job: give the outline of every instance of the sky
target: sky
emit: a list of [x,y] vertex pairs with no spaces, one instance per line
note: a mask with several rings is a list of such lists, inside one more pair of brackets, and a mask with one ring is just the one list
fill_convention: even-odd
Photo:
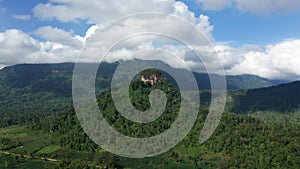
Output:
[[[120,24],[114,23],[111,29],[102,30],[105,26],[121,17],[144,12],[159,12],[177,16],[186,20],[197,28],[201,30],[213,45],[204,47],[196,44],[191,45],[203,57],[203,61],[210,65],[214,63],[211,59],[216,53],[223,64],[225,72],[230,75],[249,74],[257,75],[265,78],[274,79],[300,80],[300,0],[183,0],[179,1],[173,0],[79,0],[0,0],[0,68],[23,63],[49,63],[72,62],[77,61],[82,49],[93,35],[101,32],[101,38],[106,37],[105,41],[111,41],[129,32],[133,33],[137,31],[148,31],[151,23],[155,22],[158,30],[171,29],[176,34],[180,35],[189,31],[181,29],[179,23],[172,23],[166,27],[163,23],[153,19],[140,21],[137,17]],[[118,59],[128,59],[130,53],[142,50],[158,48],[171,51],[194,69],[201,64],[191,57],[187,48],[182,47],[175,43],[163,44],[157,41],[162,37],[141,37],[130,40],[114,49],[106,60],[111,61]],[[94,61],[95,58],[86,57],[81,61]],[[103,52],[110,47],[104,43]],[[192,36],[186,35],[187,40],[192,40]]]

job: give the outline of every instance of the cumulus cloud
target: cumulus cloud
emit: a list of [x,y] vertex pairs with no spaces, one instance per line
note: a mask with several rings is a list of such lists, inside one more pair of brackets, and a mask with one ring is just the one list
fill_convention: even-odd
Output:
[[268,45],[264,51],[249,51],[244,54],[244,56],[240,62],[232,67],[232,68],[228,70],[228,73],[233,74],[253,74],[258,75],[262,77],[273,79],[299,79],[300,75],[300,54],[299,56],[300,50],[300,40],[299,39],[295,40],[288,40],[272,45]]
[[[148,13],[140,15],[132,16],[128,18],[123,18],[117,22],[106,25],[103,29],[98,29],[96,34],[92,38],[85,50],[82,57],[83,61],[96,61],[99,59],[99,55],[104,54],[112,47],[110,55],[106,59],[110,61],[121,59],[123,60],[133,58],[129,55],[136,52],[155,48],[158,49],[163,49],[167,45],[176,47],[180,47],[173,44],[184,42],[190,45],[209,45],[212,40],[212,36],[211,32],[214,27],[210,25],[209,18],[201,14],[199,18],[196,18],[194,14],[190,12],[184,4],[180,3],[176,3],[175,15],[184,15],[190,22],[189,24],[181,18],[173,16],[172,17],[168,15]],[[170,57],[168,60],[164,59],[165,62],[172,60]],[[195,28],[201,28],[202,32]],[[176,67],[179,65],[170,65]],[[160,60],[163,60],[162,56]]]
[[202,6],[203,9],[208,10],[220,10],[229,7],[233,7],[243,12],[249,12],[254,14],[263,15],[267,15],[274,12],[277,13],[284,14],[294,12],[299,12],[300,6],[300,1],[298,0],[198,0],[198,1]]
[[272,79],[300,80],[300,39],[295,39],[293,40],[285,40],[276,44],[268,45],[264,48],[254,45],[245,45],[238,47],[233,47],[228,44],[218,44],[211,46],[191,46],[194,51],[192,51],[188,48],[175,46],[165,46],[169,51],[178,56],[190,66],[193,71],[205,71],[205,68],[215,71],[211,73],[219,73],[219,67],[214,67],[219,60],[223,64],[224,70],[228,75],[235,75],[248,74],[257,75],[261,77]]
[[[38,4],[34,9],[35,16],[42,19],[56,19],[63,22],[75,22],[79,19],[88,19],[88,22],[96,24],[96,25],[90,28],[85,37],[75,36],[76,39],[84,43],[88,38],[98,30],[99,41],[103,40],[101,50],[97,52],[102,52],[111,47],[110,43],[118,40],[125,35],[132,35],[138,32],[164,32],[166,33],[171,32],[185,38],[181,40],[192,42],[198,40],[192,27],[197,27],[202,31],[205,36],[202,36],[203,41],[207,42],[207,39],[213,41],[213,37],[212,32],[214,28],[211,24],[208,16],[202,15],[196,17],[194,13],[189,10],[187,6],[182,2],[171,0],[143,0],[138,3],[132,0],[94,1],[88,2],[84,2],[77,0],[51,0],[47,3],[43,4]],[[43,27],[36,32],[39,36],[45,39],[67,45],[71,45],[75,42],[72,34],[62,31],[57,28]],[[129,19],[120,19],[117,23],[109,24],[111,21],[127,15],[131,15],[138,12],[161,12],[175,15],[187,20],[187,21],[191,23],[191,29],[185,29],[187,23],[180,22],[163,17],[164,18],[158,17],[152,14],[134,17],[134,16]],[[120,50],[127,51],[123,49],[131,50],[144,44],[155,40],[155,37],[145,37],[135,38],[127,42],[126,45],[120,46]]]
[[[26,63],[48,63],[71,62],[75,62],[80,53],[82,45],[80,41],[70,35],[64,38],[69,38],[70,42],[64,42],[68,39],[62,40],[59,38],[57,38],[55,34],[45,42],[41,42],[37,40],[25,33],[20,30],[10,29],[0,33],[0,63],[1,67],[15,64]],[[56,33],[57,30],[50,28],[49,31],[47,27],[48,33]],[[57,31],[64,34],[61,35],[69,35],[65,32],[60,32],[61,30]],[[47,32],[44,33],[47,34]],[[74,42],[71,41],[74,40]],[[77,46],[80,45],[80,47]]]
[[300,9],[300,1],[298,0],[253,0],[237,0],[236,4],[237,3],[236,7],[240,10],[244,12],[251,12],[257,14],[266,15],[272,12],[274,12],[283,14],[293,12],[298,12]]
[[42,3],[37,5],[34,9],[34,15],[39,18],[44,19],[56,19],[63,22],[75,21],[75,22],[79,19],[88,19],[90,23],[102,23],[109,22],[117,18],[142,12],[162,12],[171,13],[173,10],[173,5],[176,0],[139,0],[138,2],[135,0],[113,0],[109,1],[105,0],[97,0],[99,1],[92,0],[88,0],[84,1],[80,0],[50,0],[49,2],[44,4]]
[[56,28],[49,26],[44,26],[46,27],[41,27],[36,30],[35,33],[35,34],[44,39],[50,41],[59,43],[64,45],[78,47],[79,49],[82,45],[82,42],[77,38],[72,35],[72,33],[64,31],[64,30],[57,28]]
[[[81,19],[87,19],[89,23],[100,25],[102,26],[115,20],[119,18],[137,13],[143,12],[160,12],[175,15],[185,19],[193,24],[202,30],[206,34],[208,38],[213,39],[212,32],[214,27],[210,24],[208,16],[202,15],[196,18],[195,14],[188,9],[187,5],[182,2],[173,0],[140,0],[138,3],[134,0],[116,0],[108,1],[102,0],[98,1],[90,0],[86,1],[76,0],[51,0],[47,3],[43,4],[38,4],[34,9],[34,15],[41,19],[56,19],[63,22],[76,22]],[[135,21],[127,21],[134,25],[130,27],[140,27],[137,22],[141,22],[139,18]],[[162,29],[167,25],[161,24],[155,25]],[[173,28],[180,27],[174,22],[172,26]],[[143,18],[147,23],[147,18]],[[166,26],[171,27],[170,24]],[[142,24],[146,25],[145,23]]]
[[4,32],[0,33],[0,64],[3,65],[9,65],[19,63],[26,63],[29,55],[30,55],[40,50],[40,46],[39,42],[34,39],[23,32],[19,30],[13,29],[9,29],[11,30],[7,30]]
[[90,27],[87,31],[84,37],[82,37],[78,35],[75,36],[75,38],[82,42],[84,44],[88,39],[94,35],[97,30],[99,30],[99,26],[98,25],[94,25]]
[[[157,46],[151,41],[154,37],[142,38],[150,40],[143,43],[139,43],[133,48],[135,42],[140,41],[133,38],[130,46],[126,41],[113,48],[105,60],[111,62],[121,59],[134,59],[132,58],[147,59],[142,54],[137,57],[133,57],[132,53],[154,49],[167,51],[178,57],[182,61],[186,63],[192,70],[199,71],[203,68],[203,63],[216,73],[220,70],[214,67],[218,57],[224,66],[225,72],[232,75],[247,74],[251,74],[272,79],[299,79],[300,75],[300,39],[288,40],[283,41],[277,44],[268,45],[264,49],[258,46],[250,45],[246,45],[239,47],[232,47],[227,44],[217,44],[213,46],[191,46],[197,54],[196,56],[190,49],[185,46],[174,45],[171,41],[161,40],[169,43]],[[80,53],[80,48],[75,47],[72,43],[68,44],[64,44],[58,40],[53,41],[40,42],[22,31],[13,29],[0,33],[0,63],[1,67],[14,64],[23,63],[48,63],[71,62],[75,62]],[[82,39],[88,39],[97,29],[97,25],[90,28]],[[170,59],[162,58],[160,59],[166,62],[177,68],[182,68]],[[92,62],[96,59],[87,57],[79,61]],[[101,49],[97,49],[97,52],[104,52],[108,49],[105,47]],[[75,39],[79,35],[69,35]]]
[[[214,27],[210,22],[208,16],[204,15],[195,16],[183,2],[172,0],[142,0],[138,2],[131,0],[94,1],[66,0],[51,0],[47,3],[42,3],[37,5],[34,9],[34,16],[43,19],[56,19],[63,22],[76,22],[82,19],[87,19],[89,23],[95,24],[89,28],[84,36],[80,36],[62,29],[49,26],[39,27],[33,34],[45,40],[40,41],[21,31],[13,29],[0,32],[0,68],[5,65],[9,65],[21,63],[46,63],[75,62],[81,51],[81,49],[90,39],[100,44],[101,48],[91,49],[81,61],[92,62],[99,60],[92,53],[100,54],[104,53],[113,46],[115,42],[125,35],[128,35],[127,39],[113,47],[105,60],[112,62],[121,59],[129,59],[136,58],[133,53],[140,52],[139,59],[146,59],[147,55],[143,55],[140,51],[144,51],[156,49],[170,52],[188,65],[195,71],[203,71],[203,63],[216,73],[219,67],[215,67],[217,61],[220,59],[226,72],[233,75],[242,74],[252,74],[267,78],[286,79],[299,79],[300,75],[300,58],[298,54],[300,53],[300,40],[286,40],[277,44],[269,45],[263,48],[253,45],[246,45],[239,47],[233,47],[228,44],[220,44],[212,45],[206,42],[214,41],[212,32]],[[276,11],[283,12],[289,12],[298,9],[298,3],[292,0],[287,0],[284,5],[278,0],[272,0],[261,2],[259,7],[256,6],[257,1],[237,0],[198,0],[205,9],[217,10],[231,6],[234,6],[242,11],[262,14]],[[196,36],[197,33],[185,26],[187,22],[180,22],[167,18],[156,16],[147,17],[147,15],[134,17],[127,19],[122,19],[117,23],[107,25],[108,22],[126,15],[144,11],[153,12],[161,12],[175,15],[185,19],[189,22],[191,27],[197,27],[203,32],[203,36]],[[136,32],[161,32],[165,34],[173,33],[184,39],[195,51],[197,55],[191,51],[191,49],[169,38],[156,35],[135,35]],[[163,55],[159,58],[174,67],[181,68],[179,64],[171,59],[166,59]],[[203,44],[193,43],[203,41]]]
[[[202,14],[197,18],[193,12],[189,11],[188,6],[185,4],[179,1],[174,4],[174,9],[175,7],[173,14],[179,17],[183,18],[192,23],[197,27],[211,40],[213,40],[213,37],[212,32],[214,28],[214,26],[212,26],[209,20],[209,17],[205,15],[202,15]],[[177,24],[173,25],[176,26],[176,25]]]
[[81,50],[78,48],[72,46],[68,46],[54,42],[48,42],[50,41],[46,42],[41,42],[41,48],[40,52],[32,54],[30,59],[29,60],[33,63],[52,63],[71,62],[76,62]]

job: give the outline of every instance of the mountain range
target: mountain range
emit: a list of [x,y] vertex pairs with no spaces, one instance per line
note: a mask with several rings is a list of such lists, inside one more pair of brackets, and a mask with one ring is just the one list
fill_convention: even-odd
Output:
[[[37,116],[47,116],[63,110],[67,107],[72,106],[72,77],[75,63],[61,63],[57,64],[22,64],[4,68],[0,72],[0,112],[2,119],[0,125],[4,126],[12,124],[18,124],[32,120]],[[279,84],[286,83],[286,81],[278,80],[271,80],[251,75],[240,75],[238,76],[226,76],[227,86],[229,90],[238,91],[231,94],[234,101],[230,103],[231,107],[230,111],[240,113],[270,108],[277,111],[287,111],[291,109],[296,109],[298,104],[296,93],[292,92],[284,97],[281,96],[286,92],[290,92],[291,88],[297,91],[298,83],[293,83],[290,85],[281,85],[277,87],[270,87]],[[100,67],[101,71],[98,70],[96,81],[96,93],[109,88],[113,74],[119,64],[118,62],[115,63],[101,63]],[[201,91],[204,90],[209,91],[210,87],[209,75],[205,73],[199,73],[193,72],[195,78]],[[187,71],[179,69],[173,69],[184,76]],[[172,78],[166,72],[162,75],[166,77],[172,82]],[[202,94],[209,99],[207,92]],[[219,78],[219,75],[213,74],[214,78]],[[283,92],[275,94],[278,89]],[[243,95],[235,93],[242,93],[240,90],[244,91]],[[268,105],[274,103],[278,104],[273,106]],[[282,108],[281,103],[286,104]],[[275,97],[268,97],[269,95]],[[31,120],[24,120],[29,118]],[[291,97],[288,95],[294,95]]]
[[[75,63],[61,63],[57,64],[22,64],[4,68],[5,69],[0,70],[0,85],[9,87],[18,88],[30,87],[35,90],[52,90],[57,93],[60,93],[58,88],[62,86],[61,90],[65,92],[70,90],[70,89]],[[239,75],[235,76],[226,76],[227,85],[228,89],[250,89],[266,87],[276,85],[287,82],[288,81],[282,80],[272,80],[253,75]],[[112,63],[108,63],[104,62],[100,64],[101,71],[98,71],[96,83],[98,88],[102,89],[104,88],[108,88],[113,74],[119,64],[118,62]],[[193,72],[194,75],[197,82],[200,90],[206,89],[210,89],[209,77],[207,73],[199,73]],[[173,69],[183,74],[186,70],[178,69]],[[210,75],[217,76],[216,74],[212,74]],[[68,88],[68,90],[64,89]]]

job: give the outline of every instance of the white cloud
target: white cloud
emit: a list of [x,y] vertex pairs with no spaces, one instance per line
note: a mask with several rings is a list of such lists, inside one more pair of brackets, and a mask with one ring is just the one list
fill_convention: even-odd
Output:
[[76,38],[77,39],[83,43],[85,43],[88,39],[94,35],[97,30],[99,30],[99,26],[98,25],[94,25],[90,27],[87,31],[84,37],[82,37],[78,35],[75,36]]
[[[57,41],[51,41],[41,42],[31,37],[27,34],[19,30],[11,29],[4,32],[0,33],[0,63],[1,67],[15,64],[26,63],[48,63],[71,62],[75,62],[80,52],[81,47],[77,47],[78,44],[73,44],[72,42],[64,44],[64,42],[59,39],[52,38]],[[82,43],[78,40],[77,40],[80,44]],[[54,30],[50,29],[50,34],[52,30]],[[71,39],[73,37],[68,37]]]
[[236,48],[232,47],[228,45],[215,45],[213,48],[217,55],[220,59],[223,65],[225,70],[231,69],[231,68],[237,64],[238,64],[243,61],[246,53],[251,52],[260,52],[261,50],[259,46],[251,45],[244,45],[240,47]]
[[283,14],[293,12],[299,12],[300,8],[300,1],[298,0],[253,0],[236,0],[237,5],[236,5],[238,9],[244,12],[249,12],[262,15],[266,15],[272,12],[281,13]]
[[40,52],[32,54],[30,59],[32,63],[52,63],[71,62],[76,62],[81,50],[78,48],[57,43],[47,41],[49,42],[41,42],[41,48]]
[[5,65],[9,65],[19,63],[25,63],[28,61],[27,58],[30,55],[40,50],[40,44],[34,39],[23,32],[19,30],[13,29],[9,29],[11,30],[7,30],[4,32],[0,33],[0,64]]
[[267,46],[265,51],[250,51],[245,53],[243,59],[239,63],[235,65],[227,71],[231,74],[253,74],[258,75],[262,77],[274,79],[299,79],[300,75],[300,54],[299,56],[300,50],[300,39],[296,40],[287,40],[277,44]]
[[79,48],[83,47],[82,46],[82,42],[72,35],[72,33],[64,31],[64,30],[57,28],[56,28],[49,26],[44,26],[46,27],[41,27],[36,30],[35,33],[35,34],[44,39],[50,41],[62,44],[68,46],[73,46]]
[[[84,1],[78,0],[51,0],[45,4],[38,4],[34,9],[34,15],[39,18],[44,19],[56,19],[63,22],[76,22],[80,19],[88,19],[89,23],[100,25],[102,26],[122,17],[142,12],[160,12],[169,14],[173,14],[180,17],[185,19],[193,24],[199,28],[205,33],[208,38],[213,39],[213,37],[211,34],[213,27],[209,21],[209,16],[201,15],[197,18],[194,13],[190,11],[186,5],[182,2],[173,0],[139,0],[138,2],[134,0],[114,0],[110,1],[102,0],[97,1],[91,0]],[[145,21],[141,21],[137,19],[136,21],[128,21],[132,24],[131,27],[139,27],[139,22],[145,25],[147,21],[144,17]],[[164,29],[163,27],[171,27],[170,25],[158,24],[157,27]],[[175,23],[173,23],[172,27],[180,27]],[[128,24],[125,26],[129,27]]]
[[294,12],[299,12],[300,8],[300,1],[298,0],[198,0],[199,3],[201,3],[203,9],[208,10],[220,10],[229,7],[233,7],[243,12],[249,12],[254,14],[263,15],[267,15],[273,12],[282,14]]
[[30,20],[31,19],[31,15],[27,14],[29,15],[24,15],[14,14],[13,16],[12,14],[13,18],[23,20]]
[[[155,14],[148,14],[138,15],[122,19],[117,22],[107,25],[101,29],[97,28],[97,33],[92,38],[85,52],[83,52],[83,57],[84,61],[96,61],[100,54],[107,53],[105,52],[113,46],[112,52],[107,59],[109,61],[120,59],[128,59],[128,55],[137,51],[141,51],[153,48],[160,48],[168,44],[175,44],[179,41],[185,42],[190,45],[192,45],[201,41],[202,44],[209,45],[210,41],[206,38],[211,38],[213,41],[211,32],[214,28],[210,24],[209,17],[202,15],[198,18],[191,12],[187,8],[183,3],[175,3],[175,9],[174,14],[178,16],[183,16],[190,21],[190,24],[183,20],[176,17],[171,17],[167,15]],[[201,28],[204,34],[199,34],[198,30],[195,27]],[[157,32],[160,34],[153,34],[150,32]],[[115,44],[121,40],[122,40],[120,44]],[[177,40],[171,38],[173,38],[180,38]],[[145,34],[139,34],[141,33],[147,33]],[[78,38],[82,40],[83,38]]]
[[[65,0],[51,0],[45,4],[38,4],[34,9],[35,16],[44,19],[53,19],[55,18],[63,22],[75,22],[79,19],[88,19],[89,23],[95,23],[96,25],[87,32],[85,37],[75,36],[76,39],[85,42],[96,30],[101,29],[111,21],[127,15],[131,15],[137,12],[161,12],[175,15],[185,19],[195,26],[202,30],[206,37],[213,41],[212,31],[214,27],[210,24],[208,16],[202,15],[196,17],[193,12],[189,11],[188,7],[183,2],[175,2],[175,0],[140,0],[139,2],[132,0],[93,1]],[[164,32],[174,32],[180,36],[184,35],[185,39],[191,42],[196,38],[191,29],[183,29],[184,27],[174,20],[172,21],[167,21],[162,18],[152,17],[151,19],[150,15],[142,18],[136,17],[110,25],[110,28],[101,31],[98,36],[103,40],[104,39],[109,42],[105,42],[104,47],[108,48],[111,47],[107,43],[117,40],[125,34],[134,34],[137,32],[147,32],[151,31]],[[54,30],[47,27],[48,31],[43,28],[39,32],[39,36],[49,40],[61,43],[66,45],[70,45],[70,35],[58,30]],[[135,38],[135,41],[131,40],[126,46],[122,46],[130,49],[135,47],[142,43],[151,41],[154,38]]]
[[[208,16],[202,15],[196,17],[183,2],[176,2],[173,0],[142,0],[138,2],[131,0],[94,1],[66,0],[51,0],[47,3],[37,5],[34,9],[34,15],[39,18],[44,19],[55,19],[65,22],[76,22],[80,19],[88,19],[89,23],[95,23],[89,29],[83,37],[66,31],[62,29],[49,26],[38,28],[34,33],[41,38],[45,39],[45,42],[38,41],[27,34],[19,30],[10,30],[0,33],[0,66],[21,63],[44,63],[75,62],[80,53],[81,49],[89,39],[98,38],[101,48],[89,52],[103,53],[107,51],[115,42],[125,35],[133,35],[137,32],[163,32],[167,34],[170,32],[184,38],[184,41],[190,42],[191,47],[195,49],[202,59],[209,67],[217,72],[216,64],[217,56],[219,56],[224,66],[226,72],[230,74],[254,74],[267,78],[292,79],[296,79],[300,77],[300,58],[298,54],[300,53],[300,40],[286,40],[280,43],[266,46],[265,49],[252,45],[246,45],[239,47],[233,47],[228,44],[217,44],[211,47],[207,42],[204,46],[193,44],[194,41],[199,39],[193,29],[188,29],[184,24],[174,20],[157,17],[134,17],[130,19],[120,20],[120,22],[106,26],[107,22],[117,18],[138,12],[162,12],[175,15],[183,18],[190,22],[193,26],[199,28],[209,40],[214,41],[212,33],[214,28],[211,24]],[[105,61],[114,61],[118,59],[132,59],[131,53],[155,48],[169,51],[175,55],[179,56],[179,60],[184,61],[195,70],[200,69],[202,65],[198,57],[192,54],[189,49],[167,40],[153,36],[135,36],[128,39],[114,48]],[[278,0],[273,0],[261,2],[259,7],[252,5],[258,1],[234,0],[225,0],[213,1],[199,0],[205,9],[218,10],[233,5],[241,11],[250,12],[261,14],[277,11],[286,12],[292,11],[298,8],[298,3],[292,0],[287,0],[284,5]],[[91,56],[87,53],[87,57],[80,61],[92,62],[98,59]],[[180,67],[177,62],[162,57],[163,60],[171,64],[175,67]],[[156,44],[158,39],[163,43]]]
[[[197,27],[211,40],[213,40],[212,32],[214,28],[214,26],[212,26],[209,20],[209,17],[205,15],[200,14],[199,18],[195,17],[195,15],[193,12],[189,11],[188,6],[182,2],[179,1],[174,4],[174,8],[175,8],[173,13],[177,16],[185,19],[193,24]],[[176,25],[177,24],[173,25],[176,26]]]
[[[261,47],[253,45],[246,45],[239,47],[232,47],[227,44],[217,44],[213,46],[191,46],[195,51],[198,54],[196,55],[187,48],[181,48],[173,46],[168,46],[167,49],[171,51],[176,55],[183,59],[194,71],[203,71],[203,62],[209,70],[213,70],[215,74],[219,72],[219,67],[213,67],[217,65],[218,59],[223,64],[225,72],[229,75],[235,75],[248,74],[257,75],[261,77],[272,79],[276,79],[299,80],[300,78],[300,39],[296,39],[294,40],[285,40],[277,44],[269,45],[262,49]],[[200,61],[199,56],[201,59]]]
[[[258,46],[246,45],[236,48],[232,47],[227,44],[218,44],[214,46],[191,46],[201,57],[202,61],[208,65],[210,69],[219,72],[214,67],[218,56],[222,62],[227,73],[232,75],[247,74],[252,74],[271,79],[299,79],[300,75],[300,38],[293,40],[286,40],[277,44],[269,45],[262,49]],[[22,63],[48,63],[71,62],[75,62],[81,50],[71,43],[67,44],[62,43],[59,38],[52,41],[40,42],[19,30],[7,30],[4,32],[0,33],[0,66]],[[135,46],[135,42],[139,42],[141,39],[137,38],[138,40],[134,39],[128,44],[125,40],[124,44],[119,44],[109,55],[105,61],[115,61],[119,59],[132,59],[131,53],[151,49],[161,49],[169,52],[179,57],[179,60],[184,61],[194,70],[198,70],[203,66],[197,55],[191,55],[190,50],[183,46],[178,46],[171,43],[156,47],[153,46],[152,38],[142,38],[143,43],[139,43]],[[79,38],[88,39],[97,30],[97,26],[93,26],[87,32],[85,36]],[[170,64],[174,67],[181,68],[176,62],[172,62],[172,59],[167,59],[162,56],[162,60]],[[83,61],[89,62],[96,61],[94,57],[86,57]],[[78,36],[67,33],[70,36],[69,39],[76,39]],[[97,51],[105,52],[107,49],[105,46],[101,49],[97,49]],[[137,58],[143,59],[143,54]],[[49,32],[53,31],[52,27]],[[110,36],[106,32],[105,35]],[[143,41],[147,39],[150,41]]]
[[197,24],[198,28],[211,40],[213,40],[213,37],[212,32],[214,28],[215,27],[211,25],[209,21],[209,17],[205,15],[200,15],[199,19],[197,20],[199,20]]
[[103,0],[97,0],[99,1],[91,0],[84,0],[86,1],[78,0],[51,0],[45,4],[38,4],[34,9],[34,15],[39,18],[44,19],[56,19],[63,22],[75,21],[79,19],[88,19],[90,23],[95,23],[97,24],[102,23],[109,22],[115,19],[136,13],[145,12],[163,12],[172,13],[173,9],[174,0],[139,0],[138,2],[135,0],[109,0],[111,1]]

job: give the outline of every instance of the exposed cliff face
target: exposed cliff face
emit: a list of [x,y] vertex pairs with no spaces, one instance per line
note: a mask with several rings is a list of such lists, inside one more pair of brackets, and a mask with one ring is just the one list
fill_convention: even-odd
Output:
[[162,81],[162,77],[161,74],[157,73],[143,73],[141,76],[141,81],[145,82],[143,83],[150,82],[151,84],[152,85],[153,85],[158,82],[161,81]]

